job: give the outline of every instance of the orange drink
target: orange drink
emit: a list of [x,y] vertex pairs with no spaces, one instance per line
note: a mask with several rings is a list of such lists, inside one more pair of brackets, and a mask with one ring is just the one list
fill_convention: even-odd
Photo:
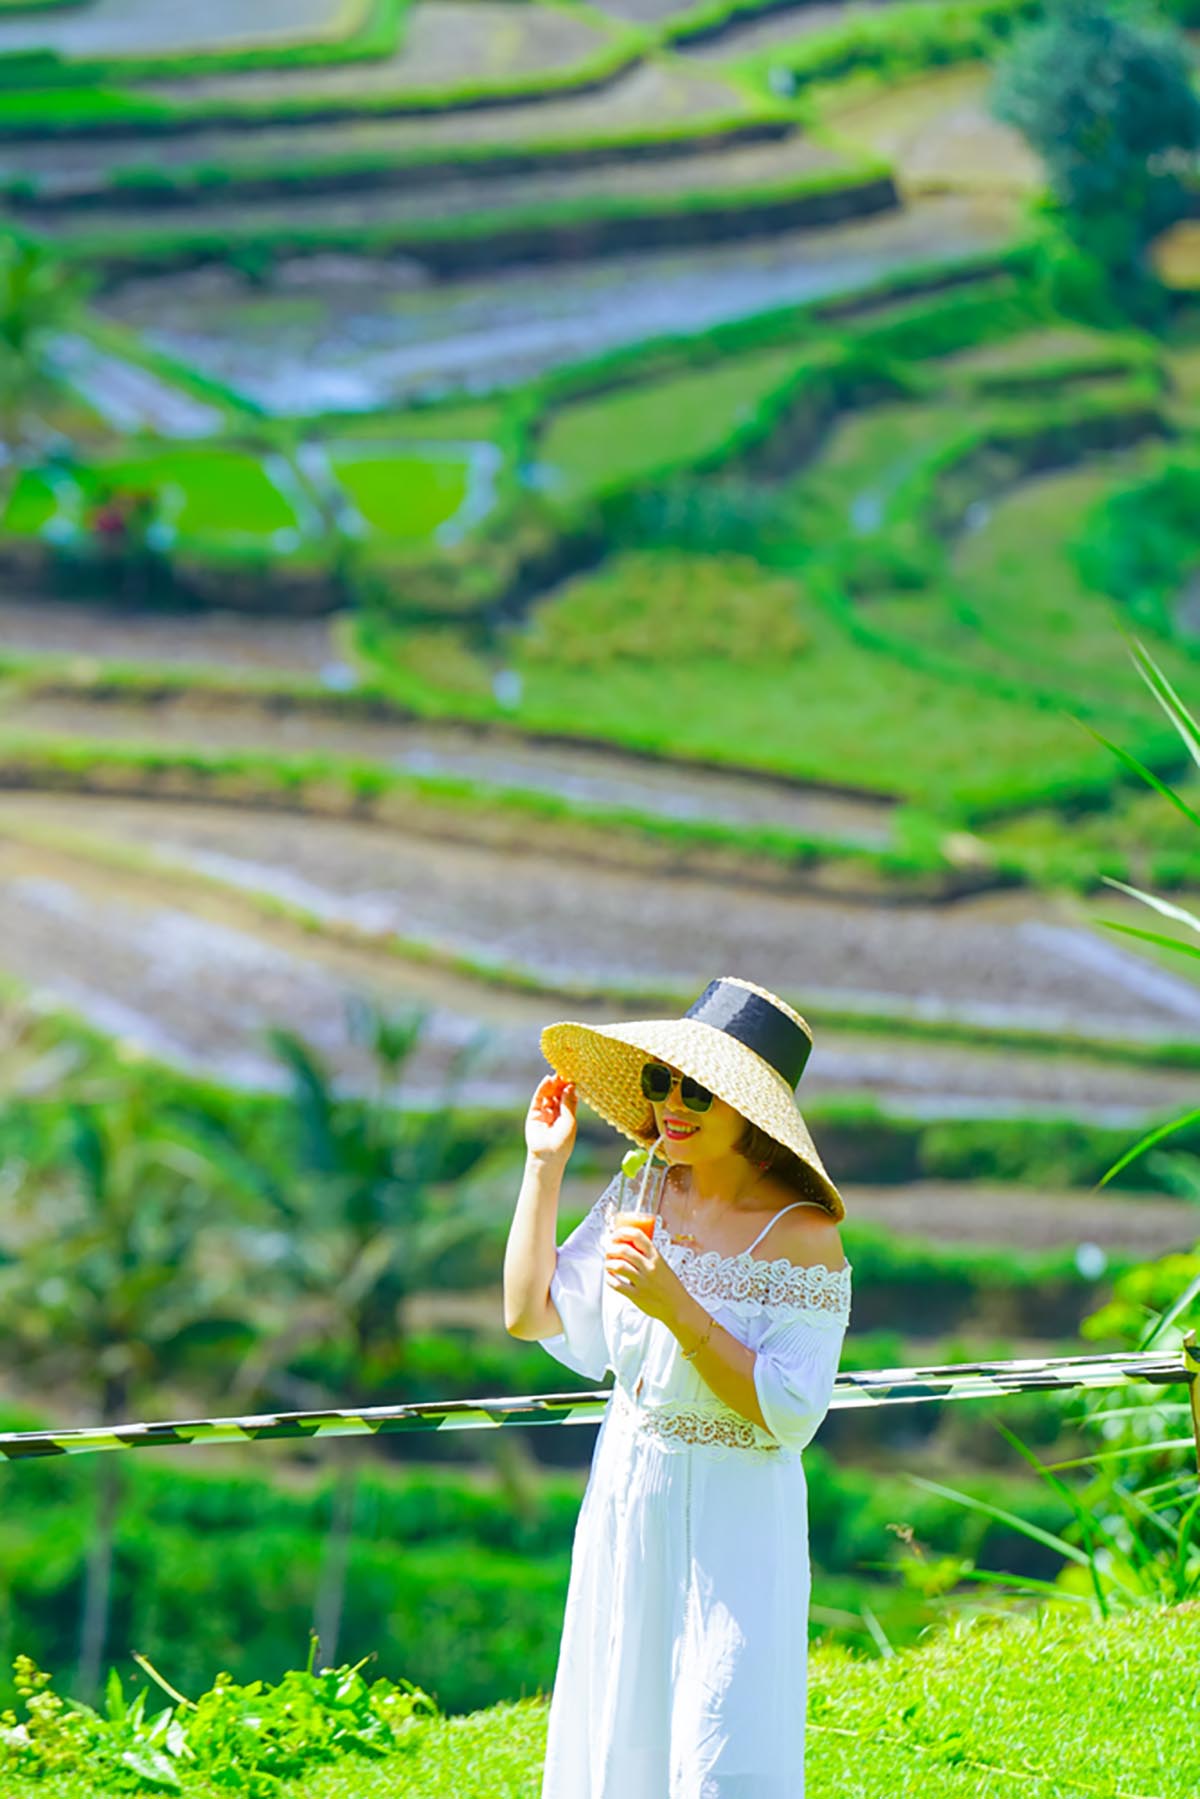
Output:
[[626,1211],[617,1211],[614,1217],[613,1233],[628,1229],[640,1229],[648,1239],[653,1239],[655,1220],[655,1214]]

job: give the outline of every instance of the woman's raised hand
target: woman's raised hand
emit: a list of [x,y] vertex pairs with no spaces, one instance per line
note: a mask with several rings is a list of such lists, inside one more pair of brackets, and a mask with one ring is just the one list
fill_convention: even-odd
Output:
[[575,1140],[577,1095],[575,1085],[552,1073],[540,1082],[533,1097],[527,1117],[525,1130],[527,1147],[531,1155],[543,1160],[565,1162],[570,1154]]

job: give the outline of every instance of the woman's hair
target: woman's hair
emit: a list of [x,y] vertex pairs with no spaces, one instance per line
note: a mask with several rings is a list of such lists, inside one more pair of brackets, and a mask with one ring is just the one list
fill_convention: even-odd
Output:
[[751,1122],[746,1120],[742,1134],[733,1147],[753,1165],[771,1171],[793,1188],[799,1197],[816,1200],[828,1210],[828,1199],[808,1166],[794,1153]]

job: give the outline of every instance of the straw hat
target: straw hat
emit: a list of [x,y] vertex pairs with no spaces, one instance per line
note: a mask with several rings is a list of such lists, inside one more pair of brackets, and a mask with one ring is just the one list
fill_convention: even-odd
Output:
[[590,1106],[632,1141],[647,1147],[657,1139],[653,1111],[640,1086],[641,1069],[648,1057],[664,1061],[708,1088],[796,1158],[787,1171],[804,1193],[824,1205],[836,1222],[844,1218],[844,1203],[821,1161],[793,1094],[812,1049],[812,1033],[806,1021],[780,998],[755,984],[731,977],[714,980],[680,1019],[661,1019],[600,1026],[565,1021],[547,1026],[541,1034],[541,1050],[558,1075],[573,1082]]

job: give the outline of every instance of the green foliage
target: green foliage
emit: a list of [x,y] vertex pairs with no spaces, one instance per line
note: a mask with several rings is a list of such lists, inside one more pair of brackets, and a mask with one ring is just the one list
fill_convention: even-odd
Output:
[[[910,1789],[932,1799],[1010,1799],[1019,1790],[1156,1794],[1159,1799],[1191,1799],[1200,1781],[1194,1714],[1194,1664],[1198,1633],[1194,1609],[1168,1608],[1098,1624],[1050,1605],[1025,1617],[991,1611],[928,1635],[920,1647],[900,1654],[874,1648],[865,1655],[833,1643],[817,1643],[809,1654],[807,1788],[815,1796],[854,1794],[854,1799],[890,1799]],[[400,1754],[376,1761],[354,1753],[279,1787],[278,1799],[388,1799],[410,1790],[432,1799],[535,1799],[545,1755],[546,1695],[460,1717],[427,1715],[413,1693],[413,1718]],[[130,1787],[99,1787],[90,1773],[13,1781],[11,1796],[44,1794],[46,1799],[106,1799]],[[214,1786],[185,1772],[183,1791],[207,1799]],[[1130,1719],[1153,1718],[1153,1729],[1130,1729]]]
[[466,456],[433,457],[405,451],[402,445],[380,446],[377,451],[355,446],[335,449],[329,458],[337,478],[369,532],[388,540],[427,542],[458,511],[468,497],[470,475]]
[[0,1720],[0,1771],[28,1778],[85,1771],[113,1792],[184,1792],[183,1774],[192,1772],[248,1799],[273,1799],[283,1783],[349,1755],[378,1761],[408,1748],[426,1720],[439,1715],[435,1701],[410,1681],[364,1680],[360,1664],[314,1671],[315,1639],[306,1670],[289,1670],[277,1684],[255,1680],[242,1687],[224,1673],[198,1701],[189,1701],[165,1683],[142,1657],[138,1662],[175,1702],[146,1718],[147,1687],[129,1701],[117,1670],[110,1670],[103,1713],[53,1693],[49,1676],[23,1655],[16,1660],[17,1685],[28,1717],[21,1723],[11,1711]]
[[[1007,1576],[962,1567],[959,1578],[1000,1585],[1023,1595],[1039,1593],[1087,1608],[1093,1617],[1105,1621],[1115,1612],[1200,1603],[1200,1493],[1193,1466],[1199,1449],[1190,1399],[1168,1395],[1189,1385],[1180,1357],[1180,1381],[1148,1387],[1132,1382],[1115,1406],[1109,1392],[1082,1391],[1064,1402],[1071,1419],[1104,1445],[1092,1454],[1046,1465],[1002,1423],[997,1427],[1071,1513],[1070,1525],[1054,1533],[986,1500],[913,1476],[919,1488],[1015,1528],[1063,1558],[1052,1580],[1026,1579],[1016,1588]],[[1120,1335],[1138,1348],[1182,1349],[1183,1329],[1179,1322],[1200,1297],[1200,1241],[1191,1254],[1174,1254],[1153,1265],[1125,1271],[1110,1300],[1082,1323],[1083,1335],[1104,1340]],[[1137,670],[1194,758],[1200,754],[1200,725],[1144,647],[1134,644]],[[1112,1165],[1100,1186],[1200,1116],[1194,1109],[1172,1123],[1157,1125]],[[1200,934],[1200,917],[1150,894],[1113,882],[1143,902]],[[1108,746],[1199,826],[1200,818],[1181,797],[1114,743]],[[1198,955],[1195,945],[1121,923],[1108,927],[1180,954]],[[1193,1198],[1200,1190],[1196,1158],[1176,1154],[1172,1166],[1182,1168]],[[1059,1473],[1080,1468],[1092,1471],[1080,1490],[1060,1479]]]
[[[160,1117],[148,1085],[113,1075],[80,1077],[67,1088],[37,1163],[17,1167],[6,1207],[0,1280],[1,1336],[9,1356],[47,1383],[65,1382],[90,1389],[106,1420],[118,1417],[166,1377],[205,1364],[216,1336],[243,1347],[254,1332],[241,1313],[242,1287],[234,1265],[223,1254],[234,1219],[226,1215],[223,1232],[211,1216],[212,1197],[179,1126]],[[206,1227],[206,1255],[200,1254],[201,1226]]]
[[[97,84],[79,87],[73,85],[0,87],[0,130],[19,136],[40,137],[68,136],[83,128],[109,129],[115,124],[146,130],[173,120],[171,108],[135,90]],[[38,74],[43,81],[51,71],[39,69]]]
[[868,73],[887,83],[959,61],[990,57],[1020,23],[1040,13],[1043,0],[904,0],[880,10],[851,16],[833,28],[806,35],[795,47],[753,59],[754,67],[768,82],[774,69],[786,71],[795,87],[832,83]]
[[77,272],[68,270],[50,252],[7,231],[0,230],[0,436],[12,452],[22,453],[32,407],[54,385],[52,346],[55,334],[69,328],[76,320],[86,285]]
[[583,494],[597,494],[633,483],[661,479],[675,467],[692,465],[725,444],[795,369],[797,349],[783,343],[693,369],[586,397],[549,411],[538,435],[536,453],[552,495],[571,500]]
[[1167,639],[1175,637],[1174,605],[1185,576],[1200,564],[1200,464],[1171,458],[1147,480],[1108,495],[1089,518],[1074,551],[1079,574],[1092,588],[1116,598],[1137,625]]
[[707,662],[760,665],[764,660],[803,657],[810,639],[801,621],[794,588],[782,579],[765,578],[752,562],[633,553],[604,575],[587,582],[581,605],[554,611],[543,608],[521,640],[522,661],[577,672],[608,672],[614,664],[669,666],[674,673],[682,663]]
[[[1197,1447],[1191,1429],[1185,1381],[1168,1386],[1131,1383],[1125,1391],[1084,1392],[1058,1401],[1068,1422],[1097,1445],[1093,1453],[1045,1464],[1013,1432],[997,1421],[997,1428],[1060,1501],[1071,1522],[1058,1532],[983,1499],[913,1476],[920,1489],[1013,1528],[1057,1553],[1062,1560],[1050,1581],[961,1567],[957,1578],[999,1586],[1016,1594],[1044,1593],[1059,1603],[1079,1605],[1101,1620],[1116,1612],[1200,1602],[1200,1491],[1193,1471]],[[1182,1331],[1174,1321],[1200,1296],[1200,1241],[1193,1253],[1172,1255],[1120,1274],[1111,1299],[1082,1322],[1082,1335],[1106,1343],[1122,1337],[1135,1348],[1181,1349]],[[1070,1485],[1058,1475],[1078,1469],[1091,1470],[1083,1484]]]
[[1135,307],[1145,279],[1143,250],[1152,237],[1188,211],[1185,169],[1200,142],[1200,106],[1185,45],[1177,30],[1120,0],[1053,0],[1046,18],[1017,44],[998,73],[993,102],[997,115],[1018,128],[1045,163],[1065,230],[1083,250],[1105,267],[1114,286]]

